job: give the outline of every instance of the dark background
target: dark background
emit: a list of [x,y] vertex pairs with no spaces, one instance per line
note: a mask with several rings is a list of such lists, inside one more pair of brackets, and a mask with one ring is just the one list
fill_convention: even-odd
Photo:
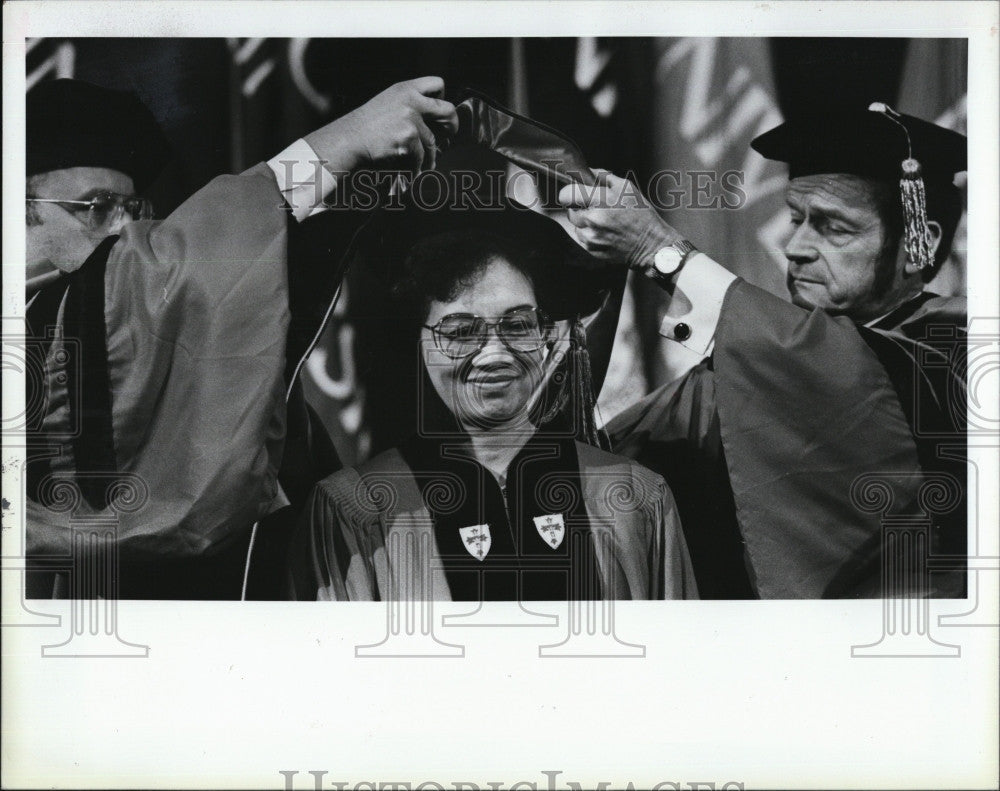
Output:
[[[442,75],[453,97],[462,87],[474,87],[574,138],[591,164],[622,173],[630,171],[642,182],[662,168],[691,168],[694,153],[718,150],[717,158],[699,166],[746,168],[749,138],[763,130],[751,124],[732,133],[733,122],[745,108],[750,87],[765,98],[771,114],[750,117],[758,123],[880,100],[933,121],[965,94],[967,59],[966,41],[850,38],[708,39],[598,38],[452,39],[36,39],[29,43],[27,73],[29,90],[42,79],[68,75],[110,87],[134,90],[153,111],[174,147],[175,159],[147,193],[162,217],[217,174],[239,171],[273,156],[306,132],[356,107],[394,82],[426,74]],[[349,287],[304,376],[307,396],[321,414],[346,464],[369,456],[387,395],[365,391],[366,369],[357,352]],[[760,229],[785,211],[773,177],[768,195],[750,194],[753,204],[743,211],[668,215],[669,219],[736,274],[780,294],[784,277],[775,241],[763,241]],[[657,334],[663,296],[641,281],[633,285],[623,313],[613,367],[600,397],[604,417],[678,374],[684,362],[674,360]],[[691,57],[663,72],[663,53],[694,40],[699,54],[711,53],[711,62]],[[935,291],[960,294],[964,288],[964,262],[959,260]],[[688,106],[698,79],[709,82],[703,106]],[[705,128],[693,134],[683,130],[683,117],[698,118]],[[759,163],[771,177],[784,175],[776,163]],[[964,103],[952,125],[964,132]],[[715,135],[725,136],[725,146],[705,147]]]

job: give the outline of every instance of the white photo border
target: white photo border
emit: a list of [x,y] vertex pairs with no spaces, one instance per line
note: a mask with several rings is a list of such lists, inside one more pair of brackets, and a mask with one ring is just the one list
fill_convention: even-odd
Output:
[[[881,601],[635,603],[618,608],[618,634],[643,638],[645,659],[540,659],[538,630],[462,630],[464,658],[355,658],[355,644],[376,641],[385,606],[236,602],[120,602],[121,637],[150,646],[148,659],[43,659],[40,647],[59,641],[61,628],[3,628],[3,786],[7,788],[338,788],[376,788],[409,781],[413,788],[534,787],[649,787],[814,788],[996,788],[998,729],[998,629],[988,627],[943,629],[962,651],[956,659],[854,659],[850,646],[879,638]],[[969,44],[969,316],[989,318],[1000,316],[998,278],[998,5],[980,2],[456,2],[132,2],[68,2],[11,2],[4,5],[4,152],[3,317],[23,315],[24,60],[26,39],[38,37],[151,37],[680,36],[967,37]],[[4,495],[13,505],[4,518],[4,614],[19,603],[6,558],[12,521],[23,508],[14,496],[16,455],[4,450]],[[980,554],[997,558],[997,491],[979,492]],[[997,624],[998,573],[982,574],[982,621]],[[24,384],[4,373],[4,411],[16,410]],[[32,609],[68,618],[69,602],[33,602]],[[996,449],[986,453],[980,480],[998,480]],[[964,602],[937,601],[931,615],[961,612]]]

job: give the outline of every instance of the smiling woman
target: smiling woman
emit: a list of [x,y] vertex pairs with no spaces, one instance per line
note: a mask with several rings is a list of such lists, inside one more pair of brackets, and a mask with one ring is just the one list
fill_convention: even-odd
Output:
[[523,428],[530,423],[529,403],[544,379],[543,364],[547,356],[547,343],[553,332],[552,320],[538,307],[538,300],[530,273],[519,268],[530,258],[530,252],[499,236],[481,231],[460,231],[437,235],[418,243],[407,259],[408,273],[395,287],[396,296],[416,302],[410,312],[424,313],[420,326],[423,362],[435,391],[463,427],[474,434],[491,430]]
[[408,328],[420,373],[418,433],[359,467],[340,471],[318,484],[292,547],[291,595],[300,599],[542,600],[692,598],[696,591],[672,495],[661,478],[637,464],[576,439],[592,435],[591,395],[579,320],[598,309],[606,292],[607,272],[574,268],[573,263],[594,265],[556,223],[540,215],[511,206],[501,212],[417,212],[391,219],[370,234],[376,241],[367,259],[385,264],[392,273],[392,313]]

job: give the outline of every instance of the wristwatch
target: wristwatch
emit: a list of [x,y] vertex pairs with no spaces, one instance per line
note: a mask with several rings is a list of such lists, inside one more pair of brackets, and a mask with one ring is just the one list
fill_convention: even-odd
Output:
[[650,277],[661,284],[669,284],[689,258],[697,249],[692,243],[684,239],[681,239],[661,248],[654,254],[653,265],[647,272]]

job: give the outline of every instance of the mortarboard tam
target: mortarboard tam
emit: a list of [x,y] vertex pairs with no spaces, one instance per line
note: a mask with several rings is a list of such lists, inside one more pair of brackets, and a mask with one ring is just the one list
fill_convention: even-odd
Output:
[[26,100],[26,163],[28,176],[71,167],[103,167],[119,171],[131,176],[138,192],[148,186],[170,159],[170,145],[150,111],[133,92],[113,90],[74,79],[45,80],[29,91]]
[[925,202],[925,182],[936,184],[951,184],[956,173],[967,170],[967,141],[964,135],[912,116],[898,113],[884,103],[876,102],[863,109],[790,120],[754,139],[750,146],[765,158],[789,163],[789,178],[825,173],[843,173],[885,181],[899,181],[903,210],[907,251],[916,266],[920,268],[933,265]]
[[903,114],[888,115],[893,111],[886,107],[886,112],[862,109],[788,121],[754,139],[750,145],[767,159],[788,162],[790,178],[821,173],[846,173],[872,178],[899,179],[900,163],[910,156],[921,163],[925,179],[953,181],[954,174],[967,169],[966,137],[961,134],[915,117]]
[[476,231],[510,240],[535,253],[527,263],[541,306],[554,319],[570,319],[591,314],[600,307],[606,294],[622,277],[621,270],[593,257],[571,238],[558,222],[511,199],[502,196],[500,205],[479,210],[460,205],[447,205],[432,209],[420,206],[408,197],[402,209],[384,210],[369,223],[359,241],[359,252],[365,258],[365,267],[373,267],[390,284],[402,273],[403,264],[411,249],[422,240],[454,231]]
[[[530,272],[540,307],[553,319],[569,321],[573,341],[570,354],[576,361],[570,367],[574,377],[573,389],[582,399],[574,417],[580,440],[608,449],[607,437],[594,421],[595,390],[582,318],[601,309],[608,291],[623,286],[625,272],[619,267],[611,266],[588,253],[554,220],[501,194],[498,204],[474,209],[466,203],[462,191],[451,192],[451,181],[446,178],[446,195],[434,208],[419,204],[415,190],[408,192],[401,208],[378,211],[358,236],[356,253],[365,263],[360,269],[373,276],[385,289],[405,277],[405,261],[415,246],[424,240],[456,231],[476,231],[512,241],[531,253],[523,263]],[[453,144],[492,150],[530,172],[562,181],[580,180],[589,185],[595,180],[576,144],[560,132],[513,113],[483,94],[471,92],[469,97],[458,105],[460,128],[454,139],[442,141],[447,149]],[[544,424],[564,408],[566,393],[559,385],[560,394],[540,421]]]
[[[389,281],[396,277],[409,250],[423,239],[453,231],[475,230],[515,241],[534,250],[536,257],[527,262],[541,306],[553,318],[560,320],[590,314],[599,308],[605,294],[621,277],[621,271],[588,254],[556,221],[505,196],[499,196],[501,204],[475,211],[465,204],[460,191],[448,194],[434,210],[418,205],[412,192],[405,200],[402,210],[388,210],[375,217],[362,241],[369,263],[376,260]],[[472,89],[463,89],[464,99],[456,105],[459,118],[458,134],[441,141],[443,151],[461,145],[491,150],[537,176],[555,179],[565,184],[576,180],[591,186],[596,181],[577,145],[567,136],[526,116],[515,114],[488,96]]]

